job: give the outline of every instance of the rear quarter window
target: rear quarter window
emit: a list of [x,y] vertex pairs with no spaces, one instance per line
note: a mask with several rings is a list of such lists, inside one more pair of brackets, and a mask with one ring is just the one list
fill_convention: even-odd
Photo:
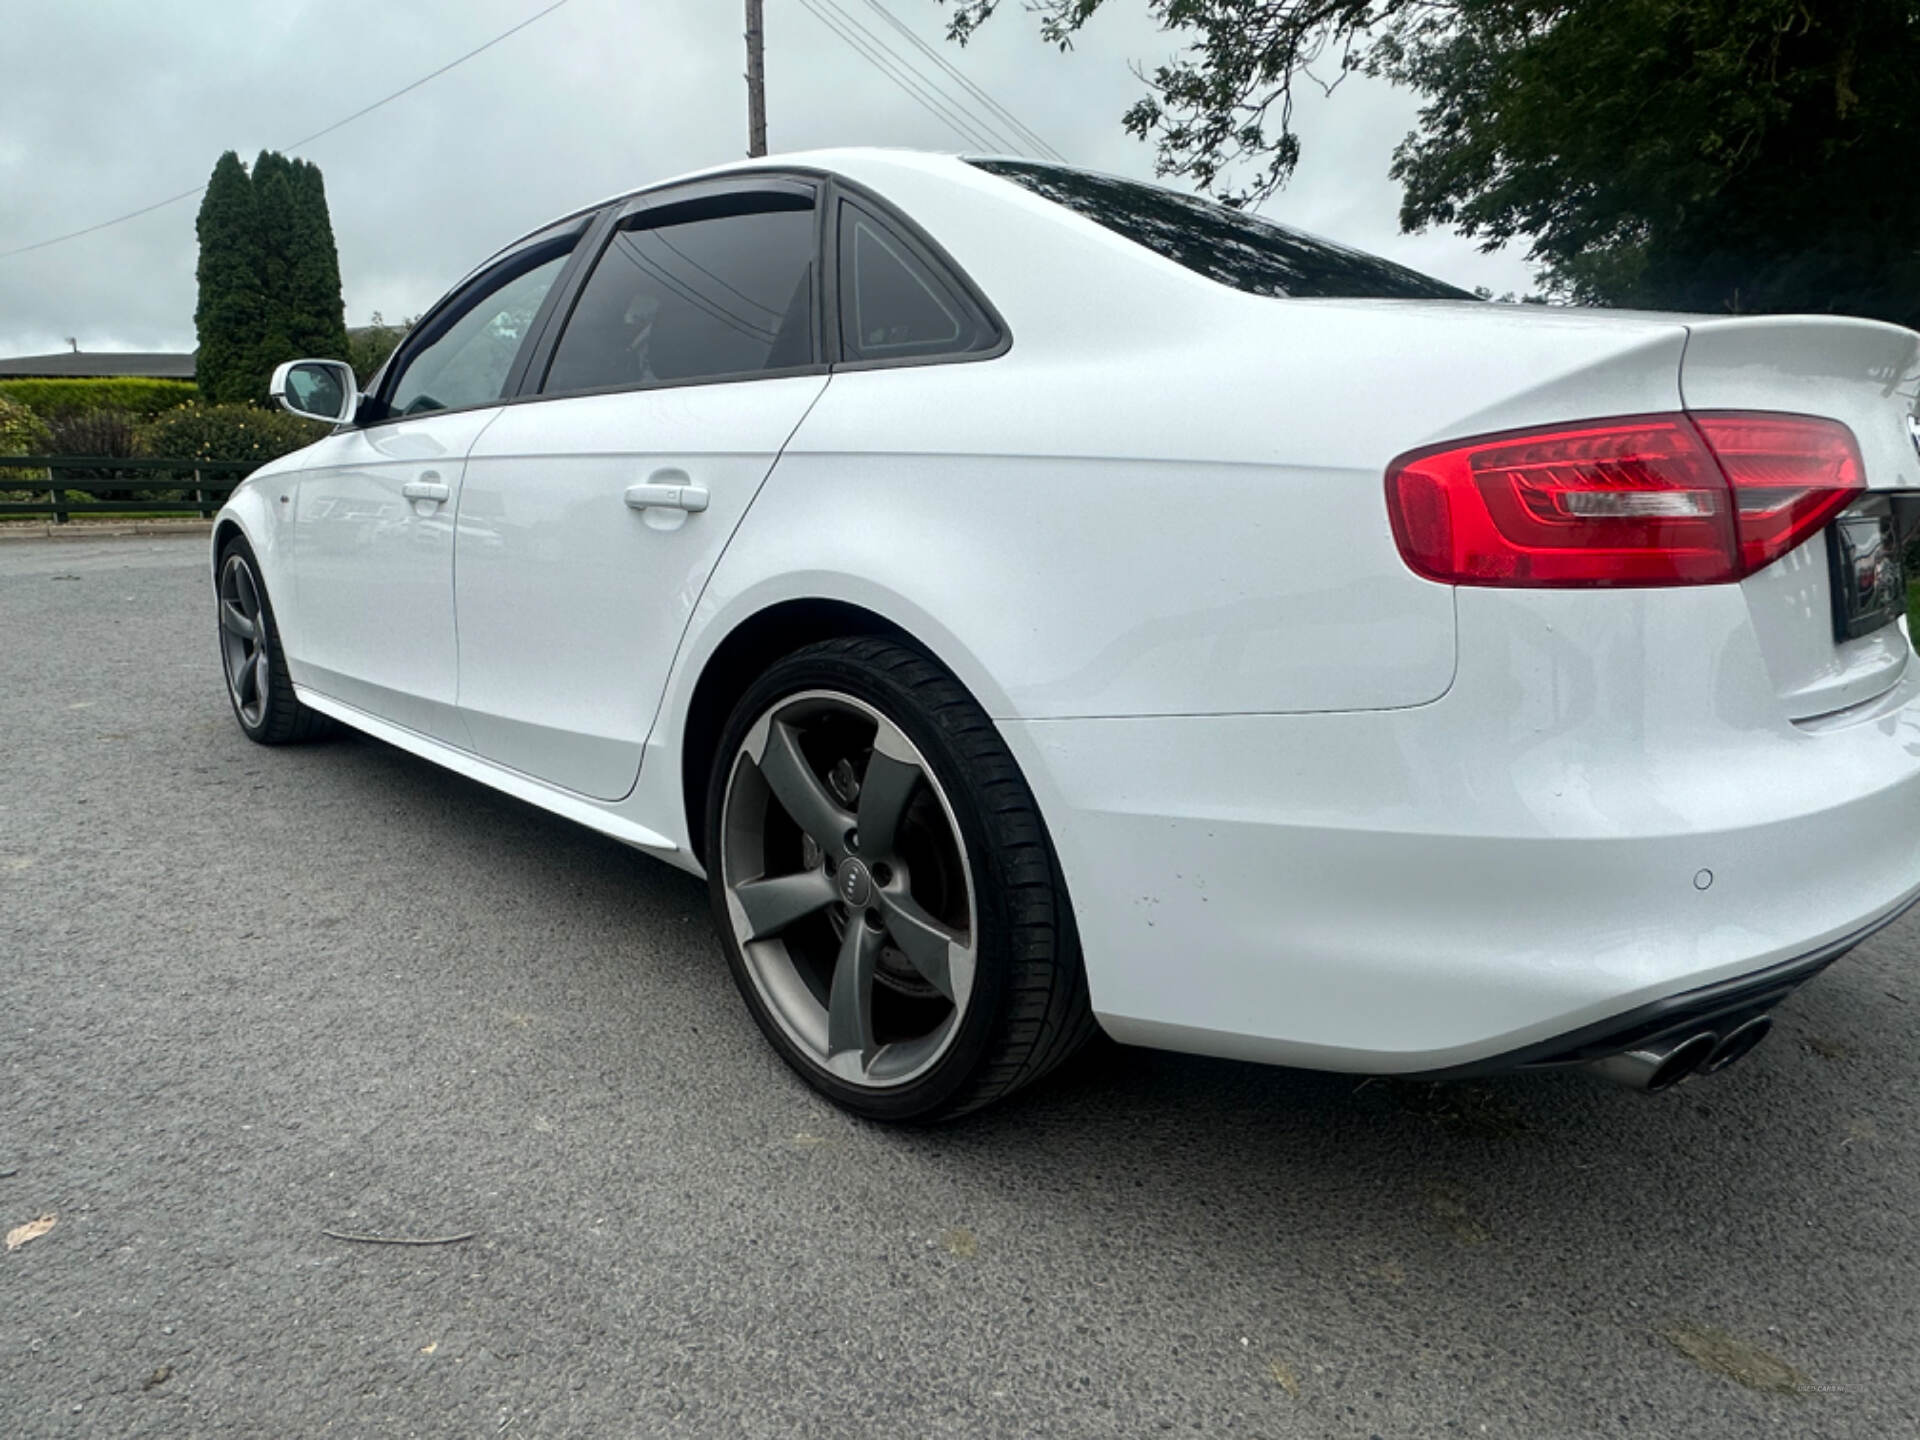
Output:
[[1020,185],[1210,279],[1248,293],[1264,296],[1314,298],[1391,298],[1473,300],[1473,294],[1403,266],[1213,202],[1160,187],[1066,167],[1007,160],[973,160],[976,167]]
[[990,350],[1000,341],[999,332],[962,291],[907,239],[862,205],[846,199],[840,203],[838,244],[841,340],[846,359],[856,362],[960,357]]

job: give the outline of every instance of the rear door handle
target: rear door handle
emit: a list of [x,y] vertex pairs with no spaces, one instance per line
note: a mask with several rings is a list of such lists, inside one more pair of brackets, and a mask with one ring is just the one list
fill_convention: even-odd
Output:
[[648,483],[631,486],[625,490],[623,498],[629,508],[640,511],[655,507],[676,509],[693,513],[703,512],[709,507],[709,493],[706,488],[693,483],[677,484]]
[[450,486],[434,478],[424,478],[419,480],[405,482],[401,488],[402,495],[411,500],[428,500],[436,502],[444,502],[450,498]]

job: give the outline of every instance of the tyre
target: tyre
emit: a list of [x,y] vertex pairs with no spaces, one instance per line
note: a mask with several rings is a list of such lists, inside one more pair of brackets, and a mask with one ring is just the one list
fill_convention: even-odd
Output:
[[707,792],[706,854],[713,911],[736,982],[770,1043],[809,1083],[848,1110],[881,1121],[929,1121],[956,1116],[1008,1095],[1066,1059],[1095,1029],[1070,906],[1034,799],[993,723],[955,679],[920,652],[889,640],[862,637],[816,643],[777,662],[738,702],[723,734]]
[[218,632],[224,677],[235,716],[247,737],[260,744],[281,744],[314,739],[331,732],[332,721],[302,705],[296,697],[286,664],[267,591],[254,553],[245,538],[235,537],[220,552],[216,583]]

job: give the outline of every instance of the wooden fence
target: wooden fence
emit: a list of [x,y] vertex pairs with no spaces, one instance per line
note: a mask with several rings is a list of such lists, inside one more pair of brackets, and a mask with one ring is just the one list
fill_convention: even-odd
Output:
[[[261,462],[221,462],[186,459],[53,456],[0,456],[0,518],[19,515],[51,515],[62,524],[72,515],[103,514],[167,514],[211,517],[234,487]],[[3,497],[22,492],[45,499],[16,500]],[[76,501],[69,497],[76,492],[91,498]]]

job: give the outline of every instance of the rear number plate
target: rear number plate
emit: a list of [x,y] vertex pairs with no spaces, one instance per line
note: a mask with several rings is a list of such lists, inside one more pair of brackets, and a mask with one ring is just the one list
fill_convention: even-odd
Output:
[[1828,532],[1836,642],[1844,643],[1883,627],[1904,611],[1906,600],[1906,581],[1890,503],[1881,497],[1851,508],[1836,519]]

